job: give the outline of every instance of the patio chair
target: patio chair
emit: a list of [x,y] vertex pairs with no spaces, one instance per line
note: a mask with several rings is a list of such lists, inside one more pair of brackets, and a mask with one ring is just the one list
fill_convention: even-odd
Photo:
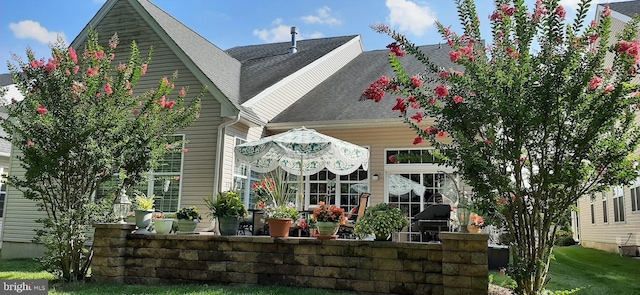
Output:
[[370,193],[361,193],[359,203],[358,205],[357,214],[350,213],[347,218],[347,223],[341,224],[337,234],[341,238],[354,238],[353,234],[355,222],[364,215],[366,208],[368,204],[368,200],[370,196]]

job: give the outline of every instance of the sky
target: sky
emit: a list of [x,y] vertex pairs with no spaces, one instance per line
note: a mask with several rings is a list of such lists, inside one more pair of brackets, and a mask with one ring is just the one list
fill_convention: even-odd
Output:
[[[238,46],[290,41],[290,26],[296,26],[299,32],[298,39],[306,39],[352,35],[361,35],[366,51],[382,49],[392,41],[390,37],[376,33],[369,27],[374,24],[383,23],[404,34],[413,42],[419,45],[436,44],[443,41],[434,24],[436,20],[457,32],[461,32],[454,0],[326,0],[320,1],[300,0],[139,0],[152,2],[223,50]],[[15,65],[11,54],[16,54],[26,61],[26,47],[32,48],[38,58],[50,56],[49,44],[61,37],[68,45],[104,4],[106,0],[0,0],[0,73],[8,73],[7,60]],[[490,31],[488,17],[494,9],[493,0],[475,0],[482,25],[482,36],[489,39]],[[578,0],[560,0],[568,12],[567,17],[574,15]],[[595,5],[592,6],[587,19],[595,18]],[[527,5],[533,6],[534,0],[526,0]],[[604,0],[595,0],[594,3],[608,2]]]

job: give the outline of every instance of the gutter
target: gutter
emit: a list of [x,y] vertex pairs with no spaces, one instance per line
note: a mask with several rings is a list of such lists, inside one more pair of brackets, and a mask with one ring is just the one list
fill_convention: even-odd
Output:
[[241,117],[240,111],[238,111],[234,120],[220,124],[218,128],[217,150],[216,153],[216,168],[214,178],[214,182],[213,195],[215,196],[219,193],[220,181],[221,177],[220,176],[222,168],[222,162],[224,135],[225,133],[223,132],[226,127],[233,125],[240,121]]

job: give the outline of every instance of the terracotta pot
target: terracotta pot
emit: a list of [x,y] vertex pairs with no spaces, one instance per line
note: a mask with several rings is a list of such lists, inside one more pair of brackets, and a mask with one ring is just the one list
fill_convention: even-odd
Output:
[[285,238],[289,236],[289,232],[291,224],[292,224],[293,220],[288,218],[273,218],[275,219],[270,219],[268,220],[269,228],[269,233],[271,237],[281,237]]
[[482,228],[480,226],[474,225],[469,225],[468,224],[467,229],[470,233],[476,233],[474,234],[482,233]]

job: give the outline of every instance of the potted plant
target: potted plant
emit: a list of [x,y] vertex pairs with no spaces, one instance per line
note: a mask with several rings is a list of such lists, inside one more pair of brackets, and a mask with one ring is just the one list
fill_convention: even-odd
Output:
[[481,233],[484,225],[484,221],[483,217],[478,215],[479,214],[471,213],[470,215],[470,219],[471,223],[467,226],[468,231],[471,233]]
[[344,209],[337,206],[328,205],[323,202],[319,202],[319,208],[315,209],[313,213],[314,220],[316,221],[316,227],[319,234],[319,238],[329,236],[333,237],[337,232],[344,217]]
[[179,210],[176,214],[177,221],[178,227],[178,233],[194,233],[197,226],[198,222],[202,219],[200,214],[197,210],[196,206],[190,206],[188,207],[184,207]]
[[134,195],[134,202],[133,202],[136,221],[136,225],[139,229],[135,233],[142,234],[148,234],[150,233],[147,228],[150,225],[152,217],[153,209],[155,201],[155,196],[147,196],[144,194],[137,191]]
[[236,235],[239,225],[240,219],[246,217],[248,213],[245,206],[241,200],[238,192],[230,191],[218,193],[217,199],[212,196],[204,199],[205,203],[209,210],[208,214],[213,218],[217,218],[219,222],[220,235]]
[[290,228],[293,221],[298,219],[300,215],[296,208],[295,204],[291,202],[286,205],[279,205],[271,204],[264,207],[264,215],[268,222],[269,226],[269,230],[270,236],[275,237],[288,237]]
[[406,217],[399,208],[391,204],[381,203],[368,208],[363,217],[357,220],[355,224],[354,232],[356,236],[361,239],[372,234],[375,234],[377,240],[388,240],[391,234],[408,225],[409,223]]
[[155,230],[157,234],[167,234],[171,231],[173,223],[174,220],[170,218],[166,218],[166,216],[162,213],[157,213],[153,215],[153,223]]
[[269,232],[272,237],[288,237],[290,228],[293,221],[299,219],[299,213],[295,205],[291,200],[295,199],[295,195],[297,190],[296,186],[291,182],[287,181],[287,173],[277,169],[271,173],[271,177],[263,179],[253,185],[253,189],[260,207],[262,207],[264,212],[263,214],[269,225]]

